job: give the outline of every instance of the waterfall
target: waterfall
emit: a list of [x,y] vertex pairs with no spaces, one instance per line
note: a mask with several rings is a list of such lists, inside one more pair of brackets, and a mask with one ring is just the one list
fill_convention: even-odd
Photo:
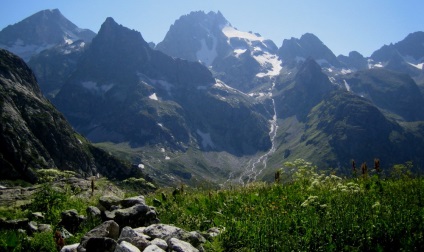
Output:
[[[248,178],[247,183],[251,182],[256,181],[257,177],[261,172],[267,168],[267,163],[268,159],[276,150],[276,146],[275,139],[277,135],[278,128],[277,119],[277,115],[275,101],[273,97],[273,92],[275,85],[274,81],[272,85],[268,94],[272,102],[273,110],[274,114],[271,121],[269,119],[270,127],[269,136],[272,144],[270,150],[256,160],[252,164],[252,159],[249,163],[248,167],[242,174],[239,179],[240,184],[244,184],[244,178]],[[262,164],[262,166],[258,165]]]

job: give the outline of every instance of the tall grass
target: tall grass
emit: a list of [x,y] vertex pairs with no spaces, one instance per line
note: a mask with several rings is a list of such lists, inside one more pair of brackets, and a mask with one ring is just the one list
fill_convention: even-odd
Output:
[[191,190],[172,196],[170,192],[158,192],[149,199],[158,198],[162,203],[158,206],[159,216],[163,223],[170,223],[187,229],[204,231],[211,227],[217,226],[225,230],[219,238],[219,250],[230,251],[379,251],[387,250],[394,251],[404,250],[413,251],[424,249],[424,179],[406,177],[381,179],[377,175],[348,179],[342,179],[333,175],[317,174],[309,163],[303,162],[303,169],[298,163],[289,184],[267,184],[261,183],[215,191],[201,191]]

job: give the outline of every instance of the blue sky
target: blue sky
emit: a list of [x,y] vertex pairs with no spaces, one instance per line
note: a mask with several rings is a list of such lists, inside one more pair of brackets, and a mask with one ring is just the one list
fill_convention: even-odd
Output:
[[385,44],[398,42],[412,32],[419,31],[424,31],[424,0],[418,0],[288,0],[208,0],[127,0],[123,1],[107,0],[6,0],[1,3],[0,16],[0,29],[17,22],[41,10],[58,8],[64,16],[81,28],[88,28],[96,32],[107,17],[113,17],[115,21],[129,28],[140,31],[146,41],[158,43],[163,39],[171,24],[181,16],[197,10],[210,11],[221,11],[228,21],[239,30],[256,32],[267,38],[273,40],[279,48],[284,40],[293,37],[299,38],[303,34],[308,32],[313,33],[321,39],[336,55],[341,54],[347,55],[350,51],[355,50],[367,56]]

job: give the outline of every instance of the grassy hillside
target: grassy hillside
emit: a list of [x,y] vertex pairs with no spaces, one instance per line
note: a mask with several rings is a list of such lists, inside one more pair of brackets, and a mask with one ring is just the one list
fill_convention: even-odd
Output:
[[[191,188],[182,186],[178,189],[162,188],[146,196],[146,204],[155,206],[162,224],[172,224],[187,230],[205,231],[213,227],[219,228],[222,232],[219,236],[203,245],[206,251],[398,251],[418,251],[424,249],[424,178],[411,176],[412,163],[399,164],[388,170],[378,172],[370,167],[365,175],[359,169],[349,178],[341,178],[334,175],[317,172],[317,167],[301,159],[290,162],[286,162],[281,170],[277,171],[277,183],[255,183],[244,186],[234,185],[218,190]],[[46,218],[54,227],[57,223],[60,212],[69,208],[74,208],[81,212],[89,205],[96,205],[99,195],[85,197],[79,192],[68,190],[60,194],[48,187],[44,188],[37,196],[37,200],[26,208],[18,209],[3,209],[0,213],[0,217],[21,218],[36,210],[46,212]],[[29,239],[17,231],[0,231],[0,250],[15,248],[15,252],[25,248],[29,251],[55,251],[51,233],[40,233]],[[107,192],[131,195],[143,193],[141,189],[121,182],[117,187],[109,181],[104,180],[96,183],[97,192],[101,194],[112,185],[117,189]],[[89,223],[66,243],[78,242],[80,237],[97,223]]]
[[301,159],[285,165],[294,171],[290,174],[280,174],[285,183],[268,184],[258,183],[242,187],[236,186],[229,189],[214,191],[185,190],[182,194],[171,196],[170,192],[160,191],[149,199],[155,198],[162,200],[158,210],[162,222],[174,224],[190,230],[206,230],[211,227],[220,227],[225,232],[209,246],[208,251],[382,251],[417,250],[424,248],[423,236],[424,228],[423,220],[424,182],[423,178],[411,178],[408,174],[408,165],[397,165],[389,178],[383,179],[381,174],[360,175],[351,179],[343,179],[333,175],[315,174],[315,167]]

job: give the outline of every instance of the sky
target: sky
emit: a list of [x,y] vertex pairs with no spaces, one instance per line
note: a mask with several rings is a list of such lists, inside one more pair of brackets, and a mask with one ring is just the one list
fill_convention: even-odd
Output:
[[346,55],[351,51],[357,51],[365,56],[369,56],[376,50],[386,44],[395,43],[403,39],[410,33],[418,31],[424,31],[424,0],[418,0],[267,0],[132,0],[121,1],[109,0],[2,0],[0,12],[0,30],[8,25],[16,23],[33,14],[44,9],[59,9],[63,15],[80,28],[87,28],[97,32],[107,17],[113,17],[117,23],[140,32],[146,41],[157,43],[162,41],[170,27],[178,18],[193,11],[220,11],[232,25],[242,31],[250,31],[261,34],[265,38],[273,40],[279,48],[282,44],[284,39],[299,38],[305,33],[313,33],[337,55],[341,54]]

